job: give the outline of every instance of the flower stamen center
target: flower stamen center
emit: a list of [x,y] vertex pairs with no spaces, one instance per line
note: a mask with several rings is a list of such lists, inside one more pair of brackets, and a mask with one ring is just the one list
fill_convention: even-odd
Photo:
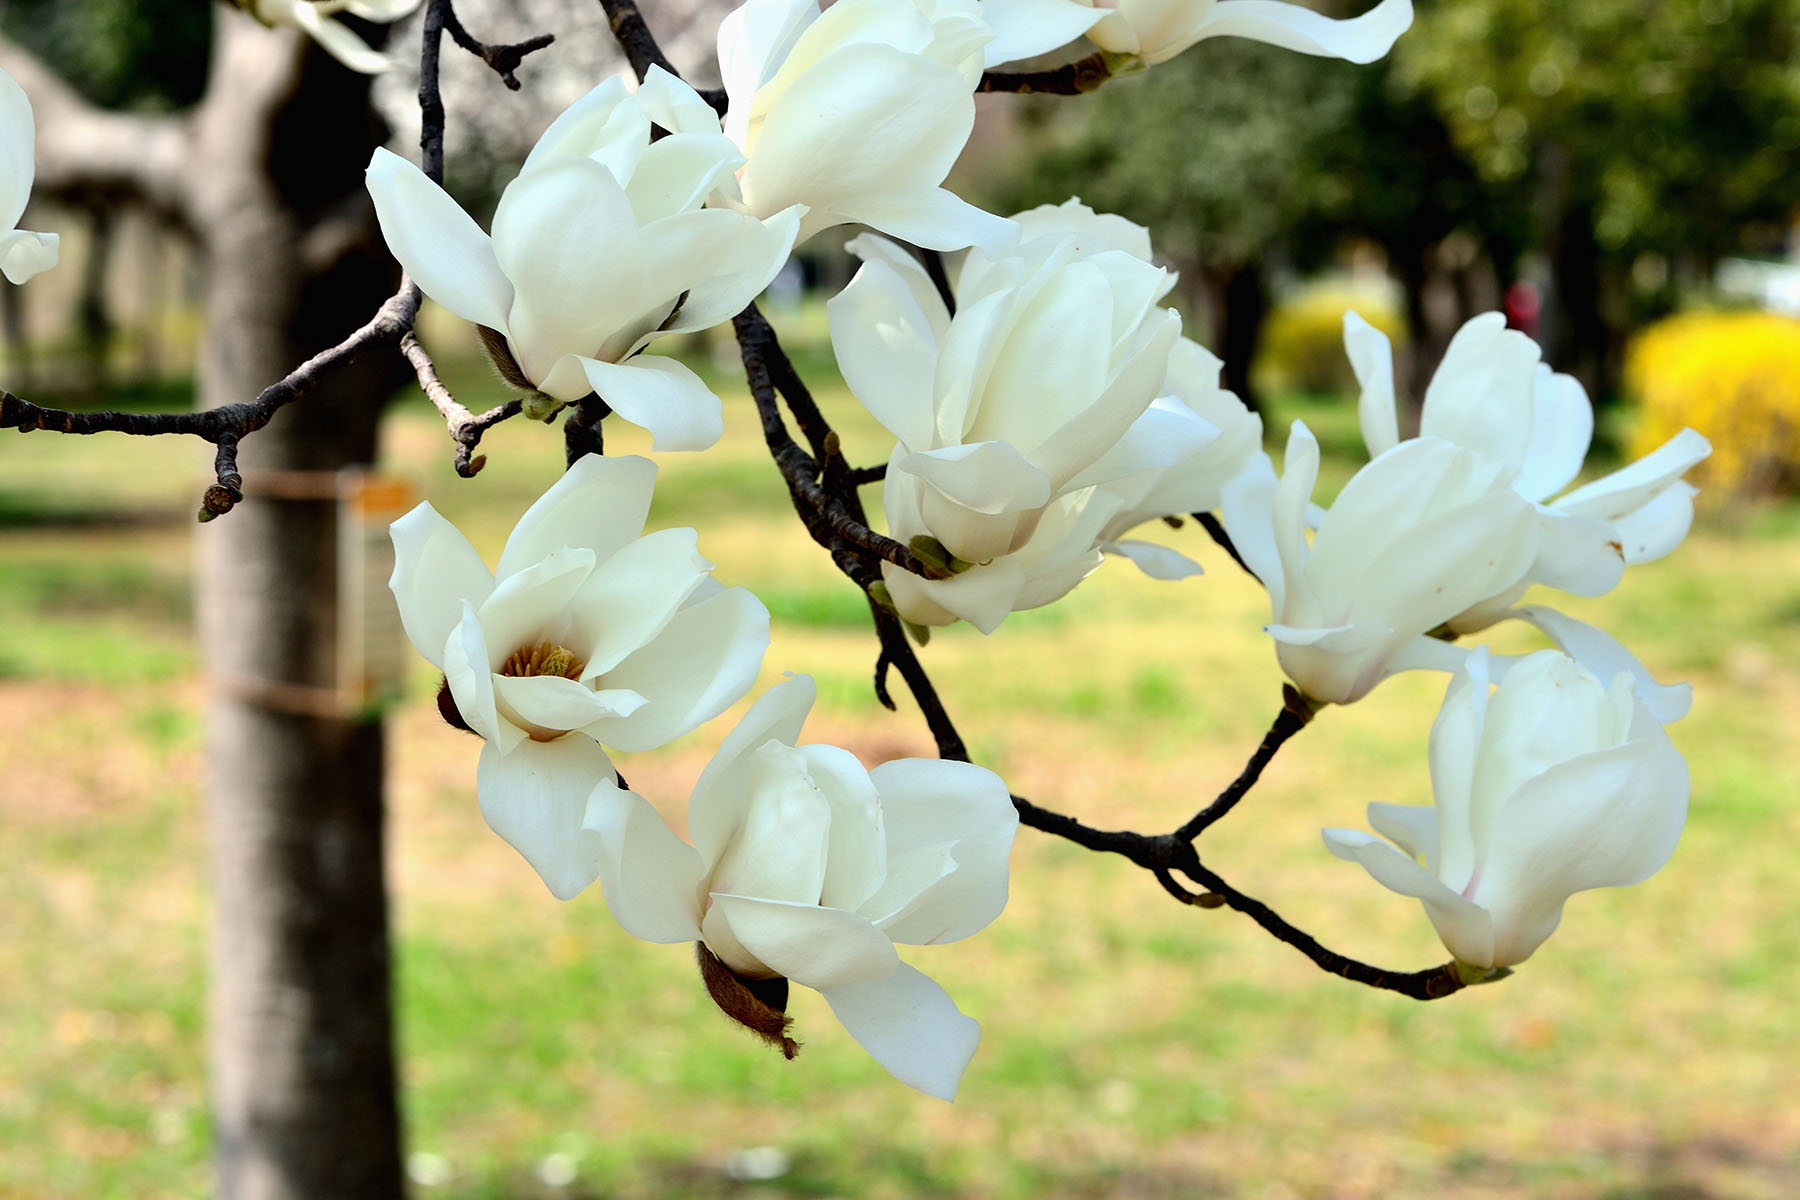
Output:
[[558,676],[577,681],[587,664],[567,648],[559,644],[546,641],[517,649],[503,663],[498,673],[510,677]]

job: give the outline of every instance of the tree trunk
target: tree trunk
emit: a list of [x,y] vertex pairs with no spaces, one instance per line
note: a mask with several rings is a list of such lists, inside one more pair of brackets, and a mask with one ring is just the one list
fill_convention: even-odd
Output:
[[[399,1197],[403,1191],[391,1020],[388,928],[383,866],[383,726],[337,715],[328,702],[335,666],[337,516],[329,472],[374,458],[379,407],[392,382],[388,363],[372,355],[352,365],[242,445],[246,500],[202,531],[201,620],[211,682],[209,803],[215,900],[211,1046],[219,1194],[232,1200],[310,1200]],[[385,293],[378,271],[342,268],[320,275],[302,251],[325,199],[361,192],[360,168],[344,173],[342,163],[367,159],[367,84],[329,63],[303,59],[299,42],[220,8],[208,102],[198,115],[196,209],[206,263],[208,332],[200,367],[200,403],[207,407],[248,398],[368,317]],[[346,127],[331,102],[362,117]],[[307,173],[298,188],[281,172],[298,167]]]

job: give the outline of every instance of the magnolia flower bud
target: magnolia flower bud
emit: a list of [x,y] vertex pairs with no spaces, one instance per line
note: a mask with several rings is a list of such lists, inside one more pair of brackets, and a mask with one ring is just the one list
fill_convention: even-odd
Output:
[[1556,929],[1567,898],[1577,891],[1639,883],[1659,870],[1671,856],[1685,820],[1689,791],[1688,766],[1648,709],[1635,697],[1632,677],[1621,672],[1607,686],[1560,651],[1543,650],[1514,665],[1490,695],[1487,651],[1481,648],[1453,675],[1431,735],[1430,762],[1435,808],[1371,803],[1368,821],[1395,845],[1360,831],[1327,828],[1323,837],[1333,855],[1360,863],[1384,887],[1420,899],[1444,943],[1469,975],[1522,963]]

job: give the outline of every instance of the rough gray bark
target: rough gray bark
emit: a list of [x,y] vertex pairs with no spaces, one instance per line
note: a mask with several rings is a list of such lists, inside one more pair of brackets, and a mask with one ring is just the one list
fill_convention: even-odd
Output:
[[[392,1046],[386,899],[383,868],[383,726],[306,710],[333,685],[337,516],[322,473],[373,460],[378,409],[393,379],[382,363],[356,362],[309,402],[289,408],[240,450],[247,499],[202,532],[202,634],[212,678],[209,808],[215,894],[211,1052],[220,1193],[235,1200],[398,1196],[402,1193],[399,1120]],[[303,54],[303,44],[221,8],[208,98],[195,123],[196,184],[191,200],[206,255],[208,338],[202,355],[199,403],[207,407],[246,398],[364,320],[389,290],[377,273],[336,270],[317,277],[305,260],[306,234],[319,223],[292,208],[293,193],[278,176],[285,166],[304,160],[315,200],[360,193],[360,173],[341,155],[319,154],[317,129],[348,133],[331,109],[366,109],[366,84]]]

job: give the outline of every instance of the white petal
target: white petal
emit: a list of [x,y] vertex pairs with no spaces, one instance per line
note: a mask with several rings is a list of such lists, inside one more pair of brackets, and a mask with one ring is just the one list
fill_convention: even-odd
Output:
[[789,257],[803,212],[798,205],[760,222],[744,214],[733,214],[739,224],[706,268],[706,272],[689,288],[678,312],[664,322],[663,333],[676,334],[702,330],[730,319],[752,302],[779,273]]
[[[1460,888],[1472,875],[1477,857],[1472,825],[1472,810],[1477,782],[1476,775],[1490,694],[1490,651],[1480,646],[1452,673],[1441,708],[1432,726],[1429,741],[1429,769],[1437,817],[1437,832],[1425,856],[1428,869],[1441,879]],[[1395,834],[1377,824],[1376,828],[1391,838]]]
[[771,104],[741,180],[747,203],[758,216],[767,216],[798,202],[814,208],[801,228],[801,241],[829,223],[862,219],[862,202],[896,194],[910,196],[939,186],[966,142],[973,125],[974,107],[969,88],[958,69],[885,45],[864,43],[839,46],[798,76]]
[[497,705],[504,716],[530,731],[546,734],[605,727],[598,724],[629,715],[645,705],[645,698],[636,692],[620,689],[597,691],[578,682],[559,676],[517,676],[492,675]]
[[1581,468],[1592,438],[1593,408],[1581,384],[1569,375],[1553,373],[1547,365],[1540,363],[1535,378],[1530,441],[1520,475],[1514,485],[1521,495],[1536,502],[1545,500],[1573,480]]
[[1627,565],[1654,561],[1671,553],[1685,538],[1691,526],[1694,514],[1693,501],[1699,489],[1680,481],[1672,484],[1655,498],[1629,513],[1616,519],[1612,524]]
[[[973,246],[994,257],[1005,253],[1019,240],[1017,223],[985,211],[941,187],[885,193],[871,192],[857,196],[853,206],[843,202],[835,211],[854,214],[855,220],[928,249],[951,251]],[[811,235],[803,226],[803,237]]]
[[1627,560],[1617,530],[1612,523],[1591,517],[1574,516],[1541,507],[1538,513],[1539,543],[1537,556],[1531,568],[1531,579],[1574,595],[1591,597],[1605,594],[1617,585],[1622,577]]
[[992,633],[1011,611],[1026,582],[1024,567],[1009,554],[994,560],[991,564],[978,566],[944,580],[926,580],[884,561],[882,573],[901,616],[925,624],[944,624],[949,622],[935,619],[936,612],[947,612],[965,621],[984,633]]
[[586,455],[569,468],[520,518],[503,549],[495,575],[502,580],[563,548],[591,549],[600,564],[639,536],[648,513],[657,467],[651,460],[635,456],[614,457]]
[[688,84],[656,65],[652,65],[639,85],[635,95],[653,122],[672,133],[715,133],[720,131],[719,118],[713,109]]
[[1221,487],[1220,507],[1222,523],[1244,562],[1269,591],[1273,612],[1278,615],[1283,611],[1286,592],[1285,572],[1274,529],[1273,503],[1278,481],[1268,455],[1259,451],[1246,467]]
[[868,1052],[898,1080],[925,1093],[947,1101],[953,1100],[980,1038],[980,1024],[962,1014],[942,987],[903,962],[887,978],[820,989],[839,1021]]
[[887,822],[889,856],[899,856],[924,847],[950,842],[956,870],[936,880],[896,918],[883,918],[883,929],[893,941],[915,944],[939,944],[966,938],[991,923],[1004,908],[1008,897],[1009,855],[1018,825],[1017,813],[1005,784],[995,773],[974,765],[943,760],[905,759],[882,764],[871,772]]
[[1368,805],[1367,814],[1371,825],[1380,833],[1391,840],[1409,857],[1425,860],[1426,870],[1435,874],[1432,863],[1438,852],[1438,811],[1434,806],[1393,804],[1373,802]]
[[1532,435],[1534,396],[1540,352],[1536,344],[1522,333],[1506,328],[1504,315],[1491,311],[1470,319],[1455,334],[1428,387],[1421,412],[1420,436],[1441,438],[1463,448],[1475,450],[1516,472],[1523,466]]
[[882,801],[869,774],[853,753],[833,745],[808,745],[797,749],[813,785],[830,805],[829,851],[820,904],[855,911],[885,883],[887,853]]
[[584,827],[589,796],[596,787],[617,777],[603,749],[579,732],[550,742],[524,741],[507,753],[491,742],[484,747],[478,766],[478,798],[483,816],[491,828],[523,855],[556,897],[567,901],[598,877],[604,845],[598,835]]
[[1479,966],[1494,966],[1494,928],[1489,912],[1453,891],[1411,859],[1372,835],[1349,829],[1325,829],[1322,834],[1327,848],[1339,858],[1360,863],[1377,882],[1399,894],[1421,899],[1443,943],[1457,960]]
[[6,72],[0,70],[0,229],[13,230],[21,218],[27,204],[35,170],[35,124],[30,102],[21,86]]
[[822,989],[888,977],[900,963],[891,940],[863,917],[840,910],[753,897],[714,893],[708,918],[721,917],[745,950],[769,969],[805,986]]
[[619,182],[631,179],[648,143],[651,123],[639,104],[626,89],[623,80],[615,76],[605,79],[559,114],[534,145],[520,171],[530,170],[560,156],[590,158],[606,167]]
[[570,648],[585,656],[587,665],[581,674],[583,683],[598,678],[660,633],[707,576],[712,565],[697,552],[697,533],[689,527],[656,531],[624,546],[595,569],[571,602]]
[[1690,781],[1685,761],[1653,723],[1654,736],[1557,765],[1521,787],[1498,816],[1484,855],[1484,875],[1474,895],[1494,912],[1497,938],[1495,966],[1516,963],[1529,955],[1556,927],[1564,900],[1578,890],[1639,883],[1660,869],[1672,854],[1686,817]]
[[1636,682],[1638,696],[1659,721],[1670,723],[1683,717],[1691,706],[1692,690],[1689,684],[1660,685],[1650,674],[1647,668],[1625,647],[1610,635],[1596,627],[1544,606],[1523,606],[1513,610],[1511,614],[1537,627],[1560,648],[1602,680],[1609,680],[1621,673],[1630,674]]
[[1710,444],[1705,437],[1690,428],[1684,428],[1655,451],[1619,470],[1595,480],[1556,500],[1552,505],[1557,511],[1614,519],[1627,515],[1652,500],[1710,454]]
[[640,226],[669,216],[697,210],[713,190],[731,177],[744,160],[734,144],[717,132],[673,134],[648,145],[625,187]]
[[651,701],[634,715],[609,724],[606,743],[631,752],[659,747],[715,716],[744,694],[754,680],[770,638],[768,610],[749,591],[731,587],[680,611],[657,637],[627,658],[605,678],[608,687],[631,688]]
[[349,69],[365,74],[380,74],[390,69],[394,62],[367,45],[360,37],[338,22],[320,14],[320,10],[309,3],[300,3],[292,9],[293,22],[310,36],[334,58]]
[[463,720],[473,731],[505,751],[513,749],[527,734],[511,722],[503,721],[498,714],[489,653],[480,622],[472,605],[465,600],[462,605],[463,617],[447,638],[442,657],[442,668],[454,703]]
[[365,179],[389,251],[424,293],[462,319],[505,333],[514,288],[499,265],[490,239],[449,195],[413,164],[380,147],[373,154]]
[[1376,457],[1393,447],[1399,441],[1391,344],[1387,336],[1353,311],[1346,311],[1343,318],[1345,348],[1360,389],[1358,414],[1362,434],[1370,459]]
[[749,709],[732,732],[723,741],[693,787],[688,818],[691,840],[709,867],[717,862],[741,821],[744,804],[749,792],[750,754],[770,740],[791,746],[796,742],[816,696],[816,687],[810,675],[791,676],[767,690]]
[[55,266],[58,262],[60,238],[59,234],[14,230],[0,235],[0,270],[11,283],[18,285]]
[[[1358,17],[1336,21],[1294,4],[1265,0],[1221,0],[1186,44],[1204,37],[1241,36],[1299,52],[1367,64],[1384,56],[1413,20],[1411,0],[1385,0]],[[1153,64],[1164,60],[1186,46],[1178,45],[1156,50],[1144,56]]]
[[655,302],[645,298],[653,289],[631,204],[620,184],[606,167],[588,158],[551,157],[515,178],[505,189],[493,219],[494,255],[515,289],[506,327],[513,349],[527,377],[540,383],[564,355],[598,355],[608,342],[637,337],[639,323],[653,326],[667,312],[645,315]]
[[1102,550],[1129,559],[1146,575],[1157,580],[1174,581],[1203,573],[1203,569],[1198,563],[1169,547],[1155,543],[1128,539],[1104,543]]
[[998,36],[984,48],[984,63],[988,68],[1040,55],[1059,48],[1081,37],[1105,14],[1101,9],[1072,0],[981,0],[981,15]]
[[499,671],[506,659],[516,651],[562,636],[565,611],[593,569],[593,552],[583,549],[562,549],[499,581],[492,594],[475,610],[489,651],[488,669]]
[[723,434],[722,402],[691,369],[673,358],[638,354],[622,363],[608,363],[585,357],[579,361],[593,390],[627,421],[648,430],[653,436],[652,449],[658,451],[704,450],[714,445]]
[[484,562],[460,531],[424,502],[389,526],[395,549],[395,565],[389,582],[406,632],[413,645],[432,665],[442,669],[445,641],[462,618],[464,601],[478,606],[493,592],[493,579]]
[[626,932],[647,941],[665,943],[697,940],[700,936],[702,864],[695,850],[678,839],[642,796],[603,782],[593,789],[586,806],[583,828],[599,839],[599,877],[607,905]]
[[717,37],[717,50],[723,84],[729,100],[726,130],[741,147],[746,144],[743,128],[749,119],[754,93],[775,74],[805,30],[821,17],[816,0],[750,0],[722,18]]
[[[909,450],[930,449],[933,429],[933,387],[939,344],[930,306],[941,316],[944,307],[933,291],[928,300],[912,281],[881,260],[864,263],[849,285],[827,303],[832,349],[848,387],[873,416]],[[857,242],[890,244],[881,239],[858,238]]]
[[[748,793],[742,823],[711,872],[708,885],[713,892],[738,894],[806,906],[818,906],[825,881],[834,813],[830,803],[808,776],[806,758],[794,748],[770,741],[750,753],[746,782]],[[745,946],[760,958],[754,947]]]

